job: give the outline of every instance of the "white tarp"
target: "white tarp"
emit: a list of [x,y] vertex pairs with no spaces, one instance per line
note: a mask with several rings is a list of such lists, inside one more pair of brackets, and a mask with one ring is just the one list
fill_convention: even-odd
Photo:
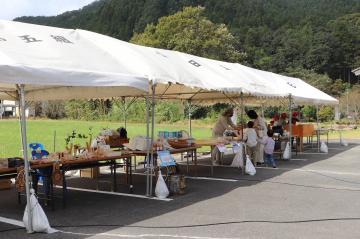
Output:
[[143,95],[148,89],[148,78],[157,83],[156,92],[157,97],[176,99],[191,99],[195,102],[215,103],[220,102],[230,102],[238,99],[241,92],[246,96],[265,97],[287,97],[291,94],[295,102],[311,104],[338,104],[337,100],[297,78],[293,78],[255,69],[235,63],[230,63],[212,60],[179,52],[140,46],[88,31],[63,29],[8,21],[0,21],[0,93],[1,98],[9,99],[15,96],[14,84],[26,84],[26,99],[33,100],[84,98],[126,96],[136,96]]
[[[135,72],[140,70],[145,73],[157,84],[156,89],[156,95],[163,98],[180,99],[186,99],[193,98],[195,93],[197,97],[203,97],[210,99],[224,98],[224,95],[218,91],[226,90],[222,87],[227,85],[232,92],[240,93],[241,86],[234,87],[227,84],[227,76],[214,71],[211,67],[206,66],[202,63],[207,59],[179,52],[154,48],[141,46],[122,41],[95,33],[87,31],[79,30],[79,34],[91,40],[92,43],[114,57],[120,64],[125,65],[132,71]],[[196,94],[201,90],[202,94]]]
[[121,96],[126,95],[143,94],[148,88],[148,76],[132,70],[125,65],[120,64],[114,56],[95,46],[86,36],[82,36],[78,30],[65,29],[8,21],[0,21],[0,91],[7,92],[6,94],[2,93],[2,98],[10,98],[15,95],[15,84],[25,84],[27,100],[61,99]]
[[295,102],[296,103],[300,104],[327,105],[336,105],[340,102],[339,101],[333,97],[312,86],[304,81],[298,78],[287,77],[285,76],[281,76],[282,79],[289,90],[291,95]]

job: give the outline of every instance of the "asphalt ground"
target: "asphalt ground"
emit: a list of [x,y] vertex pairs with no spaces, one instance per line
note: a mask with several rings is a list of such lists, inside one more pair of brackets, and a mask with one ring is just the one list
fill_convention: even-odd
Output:
[[[329,143],[329,154],[321,154],[314,148],[309,148],[302,154],[294,155],[294,159],[290,161],[277,160],[278,169],[258,167],[256,176],[242,175],[240,169],[227,167],[216,167],[213,179],[209,178],[210,168],[206,166],[199,166],[197,175],[204,178],[186,178],[187,187],[184,195],[171,196],[172,201],[163,201],[117,195],[111,195],[89,192],[69,190],[67,207],[63,209],[60,198],[56,203],[54,212],[48,205],[43,207],[52,226],[61,231],[53,234],[27,234],[23,228],[0,222],[0,238],[146,238],[317,238],[360,238],[360,142],[355,140],[345,148],[336,143]],[[0,217],[21,221],[25,205],[17,203],[17,192],[13,189],[0,192]],[[68,180],[70,187],[96,189],[97,184],[94,180],[83,178],[73,178]],[[145,194],[144,175],[137,174],[134,177],[134,194]],[[102,191],[110,190],[110,184],[104,181],[110,177],[103,174],[98,185]],[[118,192],[127,193],[127,187],[119,185]],[[118,174],[119,183],[124,181],[123,175]],[[202,164],[209,164],[208,160],[200,160]],[[190,168],[190,174],[195,174],[194,168]],[[58,188],[57,195],[61,192]]]

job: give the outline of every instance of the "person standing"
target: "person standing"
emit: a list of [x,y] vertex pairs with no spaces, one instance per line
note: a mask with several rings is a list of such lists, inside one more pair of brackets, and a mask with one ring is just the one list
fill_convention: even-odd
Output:
[[234,112],[233,108],[229,108],[222,113],[218,119],[213,129],[212,130],[212,136],[215,137],[222,137],[226,129],[227,130],[236,129],[236,125],[232,122],[231,117],[233,116]]
[[273,132],[272,130],[268,130],[267,133],[267,137],[262,138],[264,139],[259,139],[258,142],[263,145],[264,145],[264,152],[266,165],[271,167],[276,168],[276,166],[275,162],[273,158],[273,153],[275,146],[275,142],[273,138]]
[[244,132],[244,138],[243,138],[246,145],[246,153],[250,158],[250,159],[254,166],[256,165],[255,159],[256,157],[257,140],[257,133],[253,127],[254,127],[254,123],[253,121],[249,121],[247,124],[247,127]]
[[[267,135],[267,126],[264,119],[257,114],[255,110],[249,110],[247,113],[248,117],[254,121],[254,128],[258,133],[259,138],[261,139],[265,136]],[[260,165],[264,163],[264,159],[263,154],[264,145],[260,144],[257,144],[256,149],[256,154],[255,159],[256,165]]]
[[[234,113],[233,108],[229,108],[223,112],[218,119],[213,129],[212,130],[212,135],[214,138],[223,137],[224,132],[227,130],[235,129],[236,125],[232,122],[231,117],[232,117]],[[220,157],[220,152],[217,147],[212,147],[211,152],[213,160],[214,158],[214,163],[215,165],[220,164],[220,160],[221,156]]]

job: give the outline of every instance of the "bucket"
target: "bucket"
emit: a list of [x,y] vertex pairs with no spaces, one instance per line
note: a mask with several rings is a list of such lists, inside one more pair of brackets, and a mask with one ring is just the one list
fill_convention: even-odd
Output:
[[184,175],[170,175],[169,185],[169,189],[170,193],[175,194],[184,194],[185,192],[186,183],[185,185],[185,179]]

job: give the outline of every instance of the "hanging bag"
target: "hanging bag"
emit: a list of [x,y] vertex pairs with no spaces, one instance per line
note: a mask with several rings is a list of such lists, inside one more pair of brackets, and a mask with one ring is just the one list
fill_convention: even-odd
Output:
[[165,182],[162,176],[161,171],[160,169],[159,171],[158,179],[157,181],[155,189],[155,195],[160,199],[164,199],[168,197],[169,193],[169,191]]
[[237,151],[232,162],[231,167],[233,167],[242,168],[243,166],[243,146],[244,145],[240,144],[237,149]]
[[246,155],[246,163],[245,170],[246,174],[253,176],[256,174],[256,170],[250,159],[248,155]]
[[51,233],[57,232],[58,231],[50,227],[47,217],[34,194],[34,189],[30,189],[30,205],[27,205],[26,206],[25,211],[23,217],[23,222],[25,226],[28,230],[29,226],[28,217],[28,207],[30,206],[30,207],[32,211],[32,228],[34,232],[38,232]]
[[285,149],[283,153],[283,159],[285,160],[289,160],[290,158],[291,151],[290,142],[287,142]]
[[344,147],[348,146],[348,143],[344,140],[342,136],[340,136],[340,145],[342,146],[346,146]]
[[326,144],[324,144],[326,143],[322,141],[321,144],[320,148],[320,152],[324,153],[328,153],[328,148]]

